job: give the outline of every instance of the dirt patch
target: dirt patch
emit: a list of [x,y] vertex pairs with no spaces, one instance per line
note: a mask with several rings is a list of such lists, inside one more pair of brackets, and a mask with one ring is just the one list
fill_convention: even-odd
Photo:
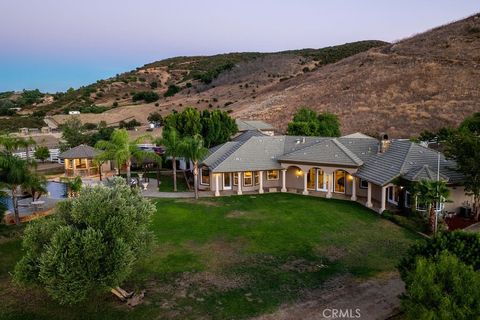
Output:
[[316,272],[328,266],[322,263],[308,261],[304,259],[296,259],[294,260],[290,260],[281,266],[280,269],[284,271],[291,272],[305,273],[306,272]]
[[208,200],[204,199],[198,199],[198,200],[190,198],[186,198],[182,199],[177,199],[176,202],[183,203],[187,203],[194,204],[198,205],[198,204],[207,206],[211,206],[218,207],[222,206],[222,203]]
[[226,217],[231,218],[239,218],[244,217],[252,213],[251,212],[243,211],[241,211],[235,210],[230,212],[226,215]]
[[198,253],[198,255],[205,258],[203,262],[207,265],[209,270],[219,271],[241,262],[243,258],[241,254],[246,244],[246,240],[238,238],[234,241],[223,239],[216,239],[204,244],[199,244],[195,242],[190,242],[186,245],[188,249]]
[[331,261],[336,261],[340,260],[348,255],[348,252],[343,248],[336,246],[320,246],[314,250],[317,255],[326,257],[327,258]]
[[257,320],[285,320],[302,319],[306,320],[323,319],[331,319],[330,309],[352,310],[354,315],[357,308],[359,309],[360,319],[385,319],[399,312],[400,301],[398,297],[404,290],[404,285],[397,273],[389,273],[363,282],[355,279],[351,276],[340,276],[327,281],[321,289],[305,294],[303,300],[290,304],[282,305],[276,312],[255,318]]

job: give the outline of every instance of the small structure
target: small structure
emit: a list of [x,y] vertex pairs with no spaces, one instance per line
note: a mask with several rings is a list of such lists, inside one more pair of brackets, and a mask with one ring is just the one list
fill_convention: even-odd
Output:
[[271,125],[263,121],[259,120],[248,120],[236,119],[235,121],[236,123],[238,128],[238,132],[241,133],[248,131],[257,131],[261,132],[266,135],[271,136],[275,135],[274,134],[275,128]]
[[71,115],[79,115],[80,113],[80,111],[75,110],[73,111],[69,111],[68,114]]
[[110,161],[106,161],[100,168],[93,160],[101,151],[90,146],[83,144],[68,150],[60,154],[58,158],[64,159],[65,167],[65,175],[70,177],[75,176],[79,176],[83,177],[94,176],[99,175],[100,171],[102,172],[111,171],[111,166]]

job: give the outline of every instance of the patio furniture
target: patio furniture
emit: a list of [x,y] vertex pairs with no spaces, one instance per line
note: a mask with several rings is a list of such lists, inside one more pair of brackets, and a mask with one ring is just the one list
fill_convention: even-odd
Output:
[[32,207],[33,205],[34,211],[38,211],[38,209],[43,209],[43,205],[45,204],[45,201],[39,200],[35,201],[32,201],[31,203]]

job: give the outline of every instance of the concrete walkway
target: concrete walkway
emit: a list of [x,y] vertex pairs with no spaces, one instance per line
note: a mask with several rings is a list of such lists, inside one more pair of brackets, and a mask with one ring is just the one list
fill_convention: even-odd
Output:
[[[143,196],[153,198],[194,198],[195,196],[194,192],[190,191],[184,192],[162,192],[158,191],[157,180],[153,178],[150,178],[148,183],[147,190],[141,190]],[[199,192],[199,197],[209,197],[213,196],[213,192]]]

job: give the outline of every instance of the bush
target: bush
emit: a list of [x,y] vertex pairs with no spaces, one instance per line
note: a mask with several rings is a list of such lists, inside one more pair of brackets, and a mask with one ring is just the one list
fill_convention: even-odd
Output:
[[117,101],[113,102],[112,107],[114,108],[119,106],[117,105],[119,105]]
[[82,190],[79,197],[58,203],[55,214],[47,219],[38,219],[28,225],[25,231],[23,241],[24,256],[15,267],[15,280],[22,283],[33,284],[44,288],[51,297],[62,304],[75,304],[98,292],[108,292],[110,288],[118,286],[127,278],[138,259],[145,254],[151,238],[148,226],[151,217],[156,208],[136,190],[129,187],[124,179],[116,177],[111,181],[110,187],[102,186],[88,187]]
[[119,126],[120,128],[124,128],[128,130],[132,130],[136,127],[141,125],[142,124],[135,119],[133,119],[127,122],[123,121],[120,121]]
[[398,268],[403,280],[410,271],[415,269],[415,262],[418,257],[423,257],[428,259],[437,257],[442,251],[447,251],[455,256],[468,266],[472,266],[475,271],[480,270],[480,234],[457,231],[453,232],[443,232],[430,239],[419,242],[412,246],[400,262]]
[[34,154],[35,158],[42,161],[43,162],[50,157],[50,153],[48,147],[44,146],[38,146],[35,151]]
[[134,93],[132,96],[132,101],[134,102],[143,100],[147,103],[155,102],[156,101],[160,98],[158,94],[154,92],[150,91],[142,91],[140,92]]
[[402,307],[406,314],[408,319],[475,319],[480,313],[480,274],[474,271],[472,267],[462,263],[458,257],[443,250],[437,257],[428,259],[424,257],[417,258],[415,264],[415,268],[408,273],[405,278],[406,289],[406,293],[402,298]]
[[169,85],[167,91],[164,93],[164,97],[169,97],[173,96],[177,93],[181,91],[181,90],[178,86],[174,85]]

